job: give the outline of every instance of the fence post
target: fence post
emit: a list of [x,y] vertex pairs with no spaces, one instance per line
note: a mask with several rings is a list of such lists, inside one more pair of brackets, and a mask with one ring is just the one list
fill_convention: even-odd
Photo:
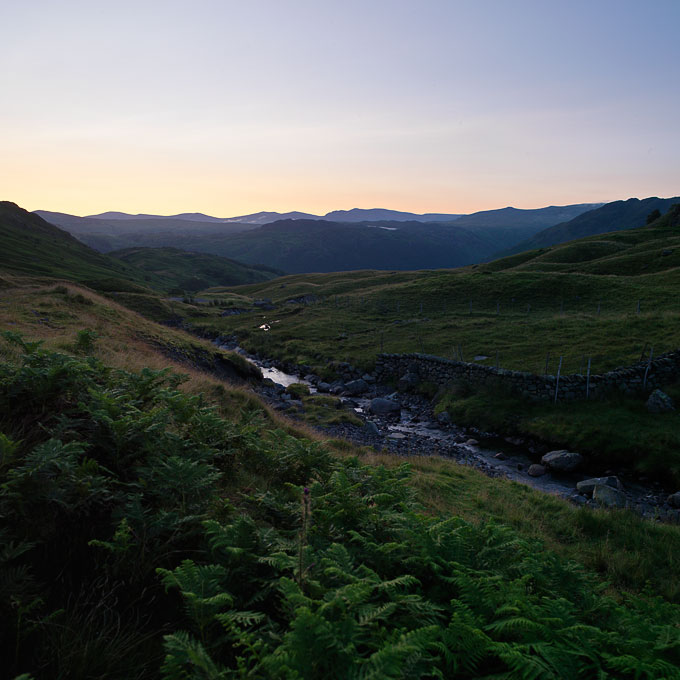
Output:
[[470,300],[469,303],[469,315],[472,315],[472,300]]
[[645,370],[643,381],[643,391],[646,387],[646,384],[649,371],[651,367],[651,364],[653,356],[653,347],[654,346],[650,347],[650,352],[648,361],[647,366]]
[[500,307],[500,303],[501,302],[497,301],[496,310],[496,314],[499,315]]
[[597,311],[597,315],[598,317],[600,316],[601,306],[601,300],[598,301]]
[[640,301],[638,298],[637,304],[637,308],[636,312],[639,316],[640,312]]
[[589,385],[590,379],[591,363],[591,359],[589,356],[587,366],[587,371],[586,392],[586,400],[590,399],[589,398]]
[[547,353],[546,358],[545,364],[544,375],[546,375],[548,374],[548,370],[550,355],[550,353]]
[[556,379],[555,394],[554,401],[555,405],[557,402],[559,383],[560,376],[563,357],[561,356],[560,355],[557,374]]

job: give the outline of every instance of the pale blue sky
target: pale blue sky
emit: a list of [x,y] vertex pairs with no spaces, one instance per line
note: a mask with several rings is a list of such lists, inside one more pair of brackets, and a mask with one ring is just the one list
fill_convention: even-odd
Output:
[[1,4],[0,126],[4,133],[0,180],[4,197],[25,206],[84,214],[111,209],[163,213],[195,210],[226,216],[264,209],[320,212],[349,207],[386,207],[417,211],[466,212],[512,205],[521,207],[680,194],[680,40],[680,0],[619,1],[381,0],[279,0],[163,2],[24,1]]

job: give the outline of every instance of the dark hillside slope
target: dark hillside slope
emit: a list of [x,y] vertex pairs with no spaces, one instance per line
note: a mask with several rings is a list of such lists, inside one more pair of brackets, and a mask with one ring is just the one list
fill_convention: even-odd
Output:
[[112,252],[110,256],[147,272],[151,272],[164,282],[168,289],[177,288],[192,292],[215,286],[228,286],[257,283],[275,278],[284,273],[267,267],[248,265],[220,256],[203,253],[188,252],[175,248],[130,248]]
[[175,236],[162,245],[172,245],[189,250],[217,254],[254,264],[261,263],[292,273],[346,271],[362,269],[385,269],[408,270],[457,267],[485,260],[500,247],[509,247],[536,231],[520,228],[495,228],[465,229],[453,224],[393,221],[354,223],[342,223],[323,220],[281,220],[251,231],[227,236],[207,235],[184,235],[180,238]]
[[680,202],[680,197],[664,199],[653,197],[641,200],[634,198],[623,201],[616,201],[582,214],[572,219],[543,230],[528,240],[524,241],[496,256],[503,256],[553,245],[589,236],[608,232],[632,229],[644,226],[648,215],[655,210],[659,210],[663,215],[675,203]]
[[286,220],[270,224],[253,231],[220,239],[207,239],[193,244],[194,249],[223,254],[245,262],[266,264],[292,273],[344,271],[362,269],[392,269],[405,270],[455,267],[477,261],[492,251],[498,242],[495,238],[450,226],[416,222],[380,222],[373,224],[347,224],[315,220]]
[[456,219],[456,226],[473,229],[494,227],[507,228],[524,228],[536,232],[559,223],[572,219],[603,204],[575,204],[564,206],[553,206],[537,209],[519,209],[511,207],[495,210],[481,211]]
[[160,286],[160,282],[152,275],[101,254],[85,245],[65,231],[47,222],[36,214],[26,211],[12,202],[4,201],[0,203],[0,267],[4,270],[17,273],[63,278],[95,285],[97,281],[123,280],[138,284]]

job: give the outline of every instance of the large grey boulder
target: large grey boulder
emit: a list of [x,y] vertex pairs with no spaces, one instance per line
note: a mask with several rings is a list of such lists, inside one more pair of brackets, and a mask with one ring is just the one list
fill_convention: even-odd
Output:
[[562,472],[570,472],[578,468],[583,462],[583,457],[577,453],[564,450],[556,450],[546,453],[541,459],[541,464],[555,471]]
[[592,496],[595,488],[598,486],[608,486],[615,489],[620,490],[622,489],[622,485],[616,476],[608,476],[606,477],[592,478],[580,481],[576,485],[577,490],[582,494],[588,496]]
[[659,389],[655,389],[651,394],[646,403],[647,410],[651,413],[664,413],[674,411],[675,409],[674,403],[671,397]]
[[676,492],[676,493],[669,495],[667,500],[668,504],[675,508],[680,508],[680,491]]
[[626,497],[623,492],[608,485],[597,485],[593,491],[593,500],[597,503],[606,507],[615,507],[622,508],[626,506]]
[[351,396],[357,396],[363,394],[369,390],[369,386],[367,382],[362,379],[353,380],[345,384],[345,393]]
[[371,400],[369,408],[370,412],[376,414],[388,414],[399,413],[401,409],[399,404],[397,402],[387,398],[378,397]]

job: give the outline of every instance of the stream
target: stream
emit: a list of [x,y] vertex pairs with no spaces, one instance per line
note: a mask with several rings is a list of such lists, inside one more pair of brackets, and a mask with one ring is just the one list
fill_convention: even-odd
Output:
[[[617,471],[607,470],[560,473],[552,471],[538,477],[530,476],[527,471],[548,449],[537,444],[482,432],[473,428],[464,428],[436,419],[430,403],[424,397],[396,392],[374,385],[370,396],[340,397],[343,407],[351,410],[364,422],[364,426],[345,424],[318,428],[326,434],[347,439],[358,445],[366,446],[403,456],[440,456],[459,463],[472,466],[493,477],[502,477],[566,499],[577,505],[595,505],[594,501],[577,492],[576,483],[582,480],[603,475],[616,475],[623,485],[627,506],[643,516],[670,521],[680,521],[680,510],[669,507],[666,502],[668,493],[657,483],[643,483]],[[312,393],[316,393],[319,382],[282,370],[273,362],[252,356],[233,342],[224,342],[219,339],[214,342],[218,347],[237,352],[260,369],[264,378],[269,380],[260,391],[261,396],[276,409],[287,411],[294,407],[299,415],[303,403],[286,397],[284,389],[295,382],[307,385]],[[371,396],[386,396],[400,404],[401,409],[398,415],[377,415],[370,412]]]

